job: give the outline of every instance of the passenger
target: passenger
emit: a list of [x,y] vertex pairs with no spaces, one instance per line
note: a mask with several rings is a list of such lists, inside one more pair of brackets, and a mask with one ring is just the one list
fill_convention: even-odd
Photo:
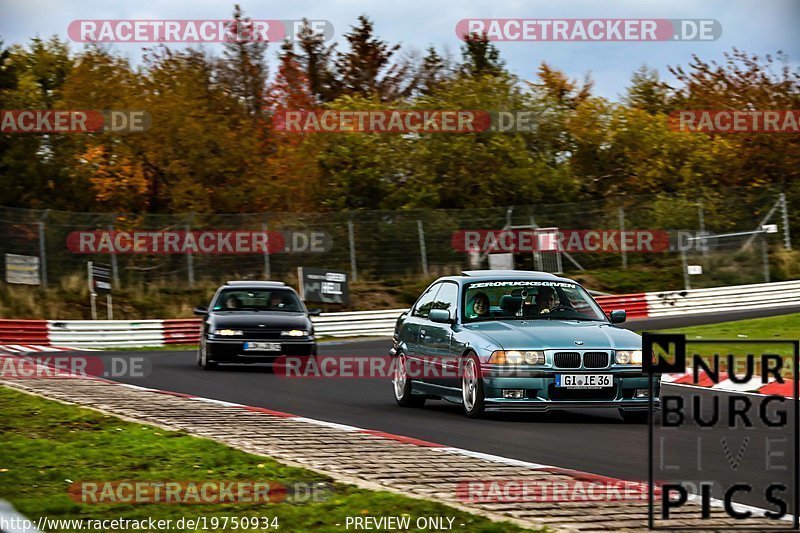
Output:
[[490,312],[490,302],[488,297],[484,292],[479,292],[473,297],[472,310],[473,314],[472,318],[484,318],[489,316]]
[[536,314],[544,314],[549,313],[551,309],[555,306],[556,301],[556,297],[554,289],[550,287],[541,287],[536,295]]

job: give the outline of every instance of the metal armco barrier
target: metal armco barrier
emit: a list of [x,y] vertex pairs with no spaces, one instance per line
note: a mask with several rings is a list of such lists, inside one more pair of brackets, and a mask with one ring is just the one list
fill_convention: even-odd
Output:
[[10,320],[0,319],[0,344],[5,343],[22,343],[45,344],[49,344],[48,335],[47,321],[43,320]]
[[[117,320],[66,320],[62,321],[28,320],[0,320],[0,344],[49,344],[71,347],[160,346],[168,344],[198,344],[201,319],[135,320],[131,321]],[[800,280],[794,281],[713,288],[596,297],[605,312],[623,308],[631,319],[749,309],[760,309],[800,305]],[[407,309],[389,309],[389,310],[325,313],[317,317],[312,317],[317,335],[326,337],[391,336],[397,318]]]

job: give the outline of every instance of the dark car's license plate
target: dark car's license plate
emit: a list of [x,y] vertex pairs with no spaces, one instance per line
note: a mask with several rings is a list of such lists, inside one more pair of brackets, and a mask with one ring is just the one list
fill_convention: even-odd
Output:
[[244,351],[281,351],[281,343],[263,342],[244,342]]
[[573,388],[604,388],[613,386],[613,376],[610,374],[557,374],[555,381],[556,387]]

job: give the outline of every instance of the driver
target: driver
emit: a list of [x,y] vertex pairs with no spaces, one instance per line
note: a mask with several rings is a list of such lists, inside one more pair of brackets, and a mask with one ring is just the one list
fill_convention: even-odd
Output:
[[472,306],[473,318],[483,318],[489,316],[490,308],[490,302],[488,296],[482,292],[478,292],[474,297]]
[[551,287],[540,287],[535,297],[536,307],[536,314],[544,314],[549,313],[551,309],[555,306],[556,300],[555,290]]
[[232,309],[239,309],[241,306],[241,300],[234,295],[231,295],[226,298],[225,303],[225,308]]
[[279,292],[274,292],[270,294],[269,307],[272,309],[276,309],[283,308],[286,303],[283,295]]

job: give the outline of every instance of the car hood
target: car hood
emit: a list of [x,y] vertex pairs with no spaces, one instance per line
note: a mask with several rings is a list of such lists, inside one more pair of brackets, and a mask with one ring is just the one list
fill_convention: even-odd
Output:
[[286,328],[304,328],[309,325],[309,321],[303,312],[295,312],[243,311],[232,312],[226,311],[213,313],[210,317],[210,321],[218,328],[247,329],[254,329],[262,326],[269,329]]
[[[503,349],[641,349],[641,338],[637,333],[600,322],[583,322],[549,319],[536,319],[526,321],[520,320],[496,321],[467,324],[464,328],[485,337]],[[575,343],[582,340],[582,344]]]

